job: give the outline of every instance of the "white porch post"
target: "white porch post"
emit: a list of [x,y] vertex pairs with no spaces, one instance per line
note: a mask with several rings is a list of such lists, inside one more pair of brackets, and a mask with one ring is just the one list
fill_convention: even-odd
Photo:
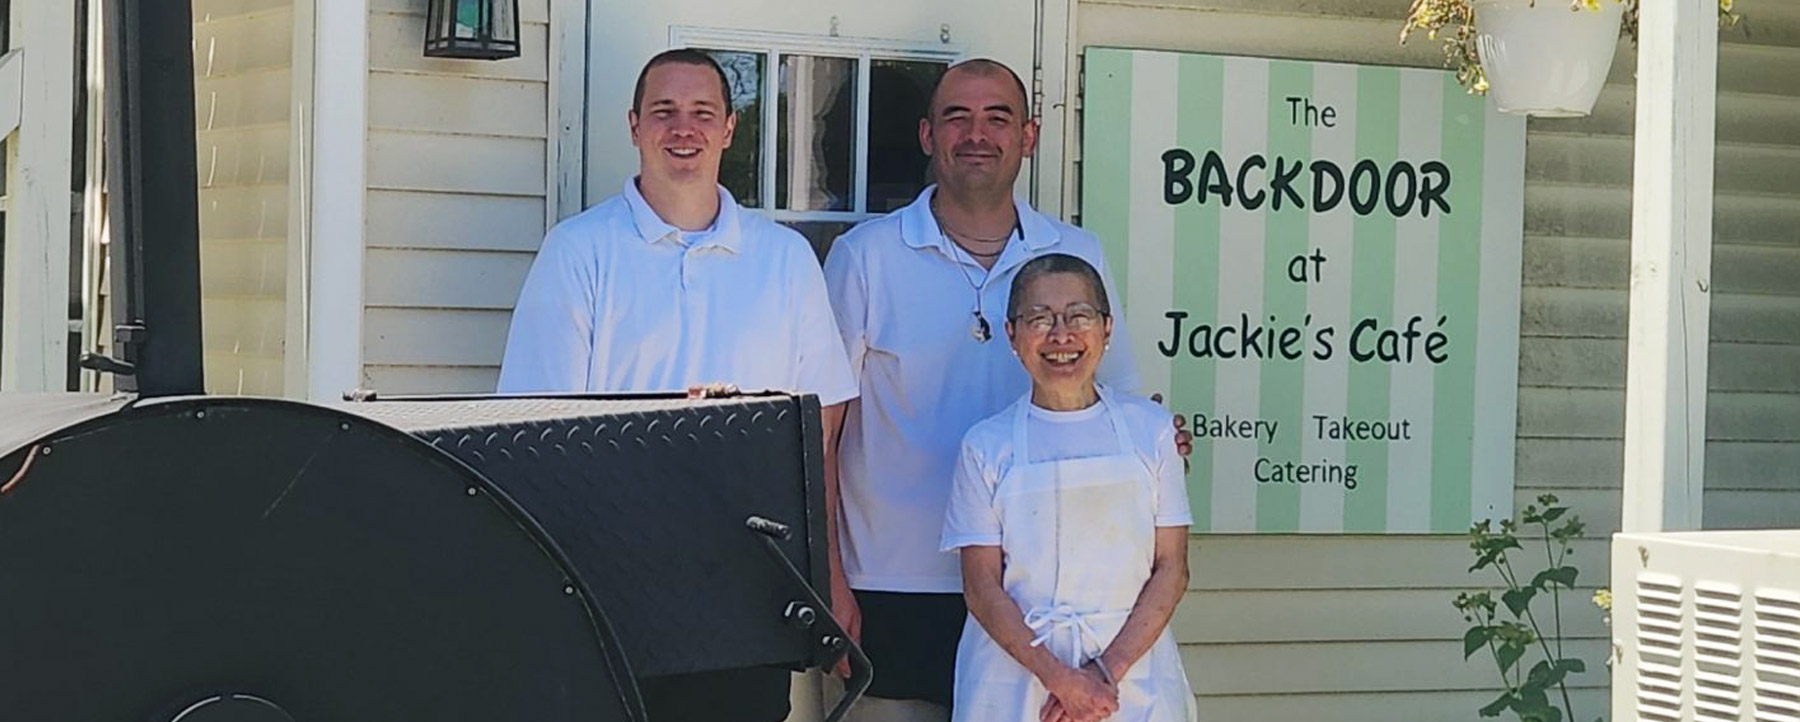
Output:
[[549,127],[555,136],[548,149],[547,188],[554,189],[554,202],[547,202],[546,228],[586,208],[586,200],[583,194],[586,161],[585,152],[588,127],[586,95],[589,87],[587,63],[588,49],[587,25],[589,8],[587,0],[550,0],[550,80]]
[[1658,0],[1642,3],[1638,63],[1629,326],[1622,531],[1630,533],[1701,528],[1706,409],[1717,45],[1717,0]]
[[362,386],[363,301],[364,293],[363,261],[366,230],[366,164],[369,7],[365,2],[320,2],[315,3],[311,177],[306,180],[311,190],[308,278],[306,286],[308,375],[306,398],[317,401],[333,401],[346,391]]
[[16,80],[13,97],[0,97],[0,103],[11,106],[0,120],[17,119],[17,132],[8,145],[9,173],[3,305],[4,323],[0,325],[0,391],[65,391],[69,320],[71,224],[76,201],[71,189],[73,150],[76,19],[74,6],[66,0],[26,0],[13,3],[15,40],[20,46],[0,70]]

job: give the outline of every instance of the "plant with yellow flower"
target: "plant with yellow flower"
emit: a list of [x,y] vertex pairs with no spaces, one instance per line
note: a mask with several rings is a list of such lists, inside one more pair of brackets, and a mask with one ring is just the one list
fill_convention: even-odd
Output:
[[[1399,37],[1403,45],[1414,32],[1424,32],[1429,39],[1442,41],[1445,67],[1454,69],[1459,82],[1473,94],[1484,95],[1489,89],[1488,79],[1477,50],[1475,11],[1478,0],[1413,0]],[[1571,12],[1600,12],[1605,4],[1623,4],[1622,34],[1635,43],[1637,39],[1639,0],[1568,0]],[[1718,0],[1720,28],[1734,26],[1742,18],[1734,10],[1734,0]],[[1534,2],[1555,3],[1564,0],[1534,0]]]

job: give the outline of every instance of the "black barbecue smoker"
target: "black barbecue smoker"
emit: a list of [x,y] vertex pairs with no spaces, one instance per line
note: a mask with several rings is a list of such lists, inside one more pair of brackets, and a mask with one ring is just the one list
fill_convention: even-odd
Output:
[[[83,358],[83,366],[113,374],[120,395],[0,395],[0,720],[97,722],[357,722],[379,720],[645,721],[638,679],[749,667],[828,668],[848,655],[853,675],[828,719],[836,722],[867,686],[873,671],[815,591],[828,585],[818,399],[782,394],[383,398],[366,395],[338,404],[202,395],[190,6],[186,0],[106,0],[108,161],[114,250],[116,358]],[[721,720],[729,719],[732,701],[720,699]]]

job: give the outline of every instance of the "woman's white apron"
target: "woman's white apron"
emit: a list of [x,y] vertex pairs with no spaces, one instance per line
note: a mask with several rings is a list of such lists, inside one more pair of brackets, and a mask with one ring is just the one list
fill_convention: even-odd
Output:
[[[1072,667],[1099,656],[1121,630],[1151,572],[1155,532],[1155,476],[1135,449],[1118,407],[1103,391],[1100,398],[1117,440],[1117,450],[1109,455],[1032,464],[1027,430],[1029,398],[1017,404],[1013,427],[1013,466],[996,487],[996,503],[1002,523],[1003,587],[1025,613],[1025,622],[1038,636],[1033,640]],[[971,614],[965,624],[957,656],[953,718],[959,722],[1035,722],[1049,694],[1042,684],[992,640]],[[1182,669],[1173,634],[1166,628],[1148,653],[1119,680],[1120,711],[1109,719],[1121,722],[1187,722],[1194,719],[1194,699]]]

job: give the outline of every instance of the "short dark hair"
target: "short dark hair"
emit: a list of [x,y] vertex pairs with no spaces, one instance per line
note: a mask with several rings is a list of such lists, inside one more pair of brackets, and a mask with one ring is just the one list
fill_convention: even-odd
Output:
[[1039,278],[1053,274],[1065,273],[1079,276],[1087,283],[1095,298],[1096,307],[1103,315],[1110,316],[1111,310],[1104,282],[1094,266],[1083,259],[1069,254],[1053,253],[1034,258],[1025,263],[1014,277],[1010,286],[1007,315],[1009,321],[1019,314],[1019,307],[1026,289]]
[[1011,79],[1020,96],[1023,107],[1019,108],[1021,122],[1030,120],[1032,116],[1031,98],[1018,74],[1005,64],[989,58],[973,58],[956,63],[937,76],[928,100],[927,113],[928,119],[935,121],[935,113],[939,92],[945,80],[952,73],[960,70],[970,72],[980,76],[1003,75]]
[[651,58],[641,70],[635,84],[632,108],[633,112],[641,112],[648,73],[656,67],[669,64],[679,64],[709,67],[719,78],[721,94],[725,112],[728,116],[735,111],[731,103],[732,93],[730,83],[725,72],[718,62],[706,52],[691,48],[678,48],[661,52]]

